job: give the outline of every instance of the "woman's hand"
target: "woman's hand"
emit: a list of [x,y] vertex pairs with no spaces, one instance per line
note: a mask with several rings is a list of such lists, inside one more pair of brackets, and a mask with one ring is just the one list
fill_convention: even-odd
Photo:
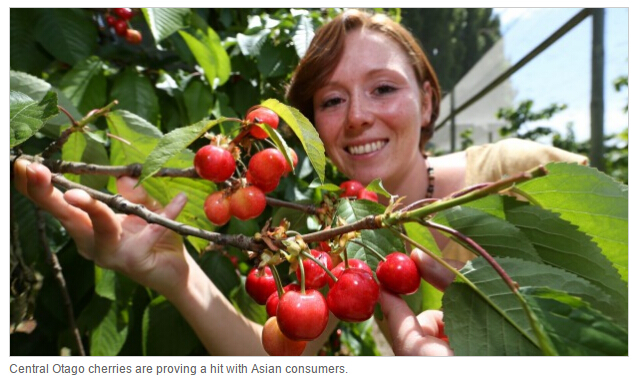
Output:
[[[415,316],[405,301],[390,291],[381,288],[380,301],[393,350],[396,355],[414,355],[439,356],[452,355],[453,353],[447,342],[441,339],[444,335],[444,325],[442,312],[437,310],[429,310]],[[452,282],[455,276],[452,272],[436,262],[436,261],[420,250],[414,249],[410,256],[417,266],[421,277],[437,288],[442,291]],[[453,262],[449,264],[459,267],[464,264],[457,262]]]
[[[104,268],[117,270],[145,286],[148,286],[164,294],[185,281],[188,270],[187,254],[181,237],[176,233],[156,224],[150,224],[135,215],[116,214],[106,205],[90,197],[85,191],[74,189],[63,193],[51,184],[51,172],[43,165],[17,159],[14,168],[14,182],[18,190],[27,196],[44,210],[50,213],[61,222],[76,243],[79,253]],[[136,180],[128,177],[117,179],[118,190],[123,197],[135,203],[144,205],[151,210],[171,219],[175,218],[182,210],[187,200],[185,194],[179,194],[163,210],[141,187],[135,188]]]

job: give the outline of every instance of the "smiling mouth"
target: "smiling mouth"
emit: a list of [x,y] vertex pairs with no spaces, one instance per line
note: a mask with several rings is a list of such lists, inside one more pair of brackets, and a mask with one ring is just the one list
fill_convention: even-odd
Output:
[[357,155],[368,154],[379,150],[383,148],[387,143],[386,139],[385,140],[377,141],[360,145],[351,145],[346,147],[345,150],[349,153],[353,155]]

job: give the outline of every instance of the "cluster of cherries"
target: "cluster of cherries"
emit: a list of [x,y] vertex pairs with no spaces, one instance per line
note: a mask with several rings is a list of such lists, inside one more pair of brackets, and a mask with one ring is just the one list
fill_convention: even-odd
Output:
[[130,28],[128,22],[134,17],[134,13],[131,8],[113,8],[114,15],[108,13],[105,19],[107,24],[114,29],[115,33],[119,36],[124,37],[127,42],[134,45],[139,45],[142,41],[142,34],[137,30]]
[[[284,286],[282,292],[278,292],[276,281],[268,265],[262,269],[253,268],[248,274],[245,285],[247,293],[259,304],[265,305],[269,318],[264,326],[262,334],[262,345],[269,355],[299,355],[303,352],[308,341],[316,339],[325,329],[328,322],[330,312],[342,321],[353,322],[365,321],[371,317],[379,297],[379,283],[386,289],[398,294],[412,294],[419,289],[420,279],[416,265],[406,253],[394,252],[382,259],[376,269],[376,280],[370,267],[363,261],[356,259],[349,259],[334,265],[333,260],[340,260],[338,255],[333,255],[329,252],[311,248],[310,253],[312,259],[302,259],[303,278],[299,266],[296,270],[297,279],[303,279],[304,289],[295,283]],[[319,289],[329,286],[325,297]],[[319,248],[324,249],[328,244],[322,243]]]
[[[248,220],[258,217],[264,210],[266,206],[265,194],[276,189],[282,177],[286,175],[292,171],[292,167],[279,150],[274,148],[268,148],[258,152],[251,157],[245,176],[245,181],[240,182],[239,186],[217,191],[209,195],[204,204],[204,210],[207,217],[213,224],[220,226],[225,224],[234,216],[241,220]],[[236,161],[231,144],[222,145],[213,143],[198,149],[194,159],[194,167],[200,177],[217,183],[222,183],[230,179],[236,170]],[[249,134],[256,139],[263,139],[269,136],[257,123],[265,123],[276,130],[280,121],[278,115],[266,108],[259,108],[247,114],[246,123],[249,127]],[[293,166],[297,165],[298,159],[296,153],[290,149]]]

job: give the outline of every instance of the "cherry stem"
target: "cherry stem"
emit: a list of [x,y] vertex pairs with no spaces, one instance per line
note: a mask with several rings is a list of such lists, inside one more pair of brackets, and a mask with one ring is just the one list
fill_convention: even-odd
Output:
[[281,279],[278,271],[275,265],[269,265],[269,269],[270,268],[276,284],[277,294],[278,292],[278,297],[282,298],[281,297],[284,293],[284,291]]
[[305,273],[304,268],[302,254],[298,255],[299,264],[300,274],[300,278],[301,294],[305,295]]
[[349,243],[354,243],[361,246],[366,249],[381,261],[386,261],[385,257],[373,248],[358,240],[354,239],[355,240],[350,240]]
[[319,260],[316,258],[311,254],[301,250],[300,254],[306,258],[313,261],[314,262],[319,266],[336,282],[337,280],[336,276]]

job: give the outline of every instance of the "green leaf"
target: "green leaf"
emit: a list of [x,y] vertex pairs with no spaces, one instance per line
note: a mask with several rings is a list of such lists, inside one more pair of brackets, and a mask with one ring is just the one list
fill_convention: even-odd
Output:
[[110,99],[119,101],[119,109],[125,109],[147,120],[153,124],[157,124],[159,115],[158,98],[154,91],[154,87],[148,78],[140,74],[132,67],[128,67],[125,71],[116,77],[110,95]]
[[312,20],[309,15],[301,14],[297,22],[297,26],[292,36],[293,44],[296,51],[297,55],[300,59],[303,57],[309,46],[314,36],[314,27],[312,23]]
[[[105,147],[86,134],[80,132],[76,132],[71,134],[68,140],[62,147],[62,160],[69,162],[81,162],[89,164],[107,165],[109,161]],[[65,177],[72,181],[77,182],[92,188],[99,190],[107,186],[108,181],[108,177],[103,175],[85,175],[65,174]]]
[[147,307],[143,315],[142,326],[142,342],[144,355],[171,356],[181,356],[188,355],[200,345],[199,341],[192,329],[179,312],[162,296],[153,300]]
[[[445,329],[452,347],[457,355],[537,355],[539,351],[529,322],[517,298],[490,265],[480,257],[467,263],[461,271],[482,293],[477,293],[466,284],[457,280],[447,289],[443,298]],[[500,258],[496,260],[514,281],[523,286],[545,286],[579,296],[592,305],[600,305],[606,301],[607,295],[597,287],[585,280],[563,270],[546,265],[513,258]],[[496,305],[498,310],[491,305]]]
[[183,93],[183,97],[189,121],[193,123],[197,122],[203,119],[209,119],[210,111],[214,104],[214,100],[212,94],[207,86],[205,86],[201,80],[194,80],[190,81]]
[[206,121],[204,120],[190,126],[176,129],[163,136],[158,142],[154,148],[147,157],[143,165],[142,173],[139,179],[139,183],[143,182],[161,169],[165,163],[175,156],[179,154],[184,150],[192,143],[203,135],[212,127],[224,121],[224,118],[212,121]]
[[458,206],[440,213],[432,219],[443,224],[447,224],[472,239],[493,256],[502,257],[515,257],[538,262],[541,261],[531,243],[522,233],[517,227],[506,221],[479,210],[464,206]]
[[59,8],[53,9],[40,9],[41,16],[35,26],[35,30],[37,39],[47,51],[60,61],[73,65],[86,58],[91,55],[97,46],[98,37],[96,23],[92,22],[91,18],[87,16],[85,11],[79,9]]
[[188,26],[189,24],[189,17],[192,11],[188,8],[142,8],[142,11],[151,32],[157,44],[177,31]]
[[262,106],[270,109],[279,115],[294,132],[299,139],[322,184],[325,179],[325,152],[323,144],[317,132],[308,119],[306,119],[297,109],[285,105],[274,99],[268,99],[261,104]]
[[128,313],[127,309],[120,309],[115,302],[111,302],[109,311],[105,317],[97,327],[91,331],[90,352],[92,356],[112,356],[117,355],[123,346],[128,335]]
[[244,285],[247,276],[241,276],[242,285],[233,291],[231,295],[231,300],[235,308],[242,314],[249,319],[259,324],[263,325],[268,318],[265,306],[257,304],[246,292]]
[[382,183],[381,179],[377,178],[378,179],[375,179],[366,186],[366,189],[389,198],[391,197],[391,195],[384,187]]
[[[358,239],[364,244],[375,250],[384,257],[394,251],[405,252],[405,248],[403,242],[388,229],[378,229],[376,230],[362,230]],[[342,199],[338,205],[336,215],[344,219],[347,224],[350,224],[371,215],[377,215],[381,214],[385,211],[385,207],[377,203],[365,200],[359,200],[351,201],[347,199]],[[378,264],[379,259],[374,255],[358,244],[351,243],[347,245],[348,257],[360,259],[367,262],[370,267],[374,270]]]
[[245,56],[260,56],[260,51],[265,42],[267,41],[270,30],[268,29],[262,29],[254,35],[247,35],[240,33],[237,34],[236,39],[241,52]]
[[570,295],[563,292],[543,287],[521,287],[520,291],[539,320],[555,346],[559,354],[588,356],[593,355],[628,355],[628,337],[627,330],[618,326],[611,320],[579,298]]
[[[49,90],[57,93],[58,105],[63,108],[68,112],[78,121],[82,116],[69,99],[59,90],[53,87],[48,83],[38,78],[28,74],[15,71],[10,71],[10,89],[16,91],[21,92],[37,101],[41,101]],[[70,124],[69,118],[63,113],[59,112],[56,116],[48,120],[44,127],[39,131],[51,138],[56,138],[60,135],[61,126]]]
[[47,82],[41,79],[23,72],[10,70],[10,90],[20,92],[28,96],[34,100],[38,101],[42,100],[47,93],[51,90],[51,85]]
[[279,46],[275,45],[271,40],[267,40],[262,47],[257,60],[257,68],[263,78],[271,78],[285,75],[291,71],[296,64],[296,57],[295,53],[291,47]]
[[[38,9],[16,8],[10,8],[10,66],[13,69],[27,72],[35,74],[40,73],[51,63],[52,57],[46,54],[39,43],[36,41],[34,25],[38,24]],[[30,95],[28,91],[20,91],[25,93]],[[37,97],[31,95],[34,99]]]
[[62,79],[60,85],[61,90],[73,103],[81,112],[86,113],[93,109],[101,107],[105,105],[107,100],[106,91],[106,80],[102,70],[103,63],[98,57],[92,56],[74,66]]
[[517,186],[523,195],[543,208],[547,209],[560,214],[561,218],[579,227],[579,230],[592,237],[607,258],[614,264],[623,280],[627,282],[628,276],[628,192],[626,186],[615,181],[610,177],[592,168],[573,164],[557,163],[547,165],[548,175],[521,184]]
[[233,264],[229,258],[217,252],[211,252],[204,255],[199,264],[200,266],[214,284],[223,294],[229,300],[231,292],[241,284],[239,275],[237,273]]
[[[148,155],[157,145],[162,135],[158,129],[143,119],[126,111],[115,111],[108,114],[106,118],[111,132],[131,143],[129,144],[123,143],[117,140],[112,140],[111,155],[111,165],[125,165],[145,162]],[[188,201],[184,209],[177,218],[178,221],[207,230],[211,230],[215,228],[205,216],[203,207],[206,197],[216,189],[215,185],[211,182],[197,179],[183,178],[149,178],[142,184],[149,194],[164,206],[181,191],[187,194]],[[192,166],[194,154],[189,151],[183,151],[168,160],[166,164],[174,168],[186,168]],[[206,246],[208,241],[193,237],[187,238],[200,253]],[[116,189],[112,185],[109,190],[116,193]]]
[[57,104],[57,95],[53,92],[48,92],[40,102],[35,101],[26,95],[15,91],[10,91],[10,127],[11,131],[10,140],[10,147],[13,147],[25,141],[35,134],[47,121],[58,113]]
[[179,31],[179,33],[189,47],[197,62],[203,69],[206,77],[213,89],[225,83],[229,78],[231,71],[231,63],[228,55],[222,46],[220,39],[213,29],[207,27],[207,34],[197,33],[196,37],[184,31]]
[[[417,223],[405,223],[404,227],[408,236],[412,239],[426,248],[438,256],[442,256],[442,253],[438,247],[436,242],[431,233],[427,228]],[[442,292],[423,280],[421,288],[422,298],[422,310],[439,309],[442,307],[442,302],[443,292]]]
[[622,281],[617,271],[612,264],[601,252],[596,243],[591,240],[589,236],[580,231],[577,227],[562,219],[556,214],[513,198],[503,197],[503,201],[507,220],[517,226],[532,243],[540,258],[547,264],[563,269],[587,280],[600,288],[611,297],[609,304],[599,310],[617,321],[623,326],[627,326],[628,313],[627,308],[628,300],[627,295],[628,291],[626,282]]

